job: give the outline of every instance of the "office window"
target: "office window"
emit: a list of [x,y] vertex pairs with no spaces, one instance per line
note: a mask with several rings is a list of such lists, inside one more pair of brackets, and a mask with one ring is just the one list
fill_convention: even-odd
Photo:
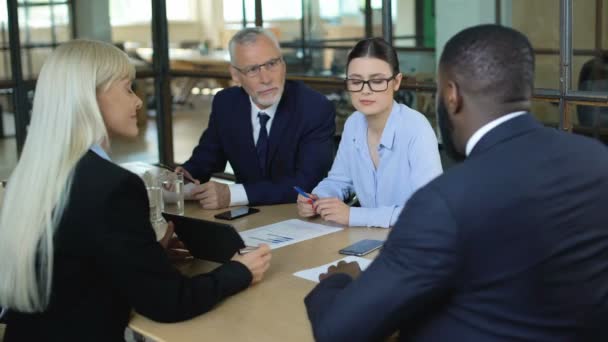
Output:
[[[391,5],[393,32],[393,45],[396,47],[415,47],[418,41],[423,47],[435,47],[434,34],[435,27],[434,16],[434,8],[428,4],[422,4],[423,6],[421,13],[422,18],[416,18],[416,0],[392,0]],[[416,28],[417,20],[422,20],[423,25],[420,40],[416,36]]]
[[[149,23],[152,13],[151,0],[110,0],[110,5],[111,25],[121,26],[145,23]],[[197,19],[197,2],[194,0],[172,0],[166,1],[167,19],[170,21],[192,21]]]
[[300,2],[293,1],[275,0],[262,0],[263,18],[265,22],[284,20],[298,20],[302,18],[302,7]]
[[[264,22],[283,20],[301,19],[302,15],[301,2],[277,0],[262,0],[263,16]],[[245,14],[248,22],[255,22],[255,0],[223,0],[223,7],[224,19],[226,23],[241,23],[243,19],[243,5],[245,8]]]
[[69,15],[68,6],[64,4],[65,5],[57,5],[53,6],[53,11],[50,11],[48,6],[25,7],[19,11],[20,16],[18,21],[27,21],[30,28],[48,28],[54,25],[67,25],[69,22]]
[[[7,180],[16,165],[18,159],[15,135],[15,123],[12,96],[14,91],[10,88],[0,89],[0,180]],[[0,38],[1,42],[0,59],[0,80],[5,81],[12,79],[9,45],[7,2],[3,0],[0,4]]]
[[[302,17],[301,3],[278,0],[262,0],[263,16],[264,21],[299,19]],[[226,22],[238,22],[242,21],[243,15],[243,4],[245,7],[245,13],[248,21],[255,21],[255,0],[226,0],[223,2],[224,6],[224,18]]]
[[540,88],[559,88],[559,44],[560,30],[559,7],[555,0],[542,0],[533,2],[522,0],[513,0],[510,8],[511,18],[502,23],[521,31],[528,36],[536,52],[536,68],[535,87]]
[[72,30],[70,12],[71,1],[55,1],[51,2],[47,1],[35,1],[25,0],[18,3],[18,9],[20,32],[20,37],[22,52],[23,77],[27,79],[35,79],[44,61],[53,49],[59,44],[72,39]]
[[243,5],[245,8],[245,15],[248,22],[255,22],[255,0],[224,0],[223,5],[224,21],[227,23],[241,23],[243,19]]
[[[335,1],[321,1],[319,4],[320,16],[325,19],[338,18],[343,15],[361,15],[364,10],[364,2],[357,0],[337,0]],[[372,9],[377,10],[382,10],[382,0],[372,0],[371,5]],[[396,12],[395,10],[398,0],[392,0],[392,5],[393,21],[395,18]],[[407,0],[412,1],[414,0]]]
[[5,1],[0,3],[0,70],[0,80],[6,80],[11,78],[11,67],[9,46],[8,25],[8,20],[7,5]]
[[[608,17],[606,13],[608,9],[608,0],[597,1],[573,2],[572,23],[572,45],[573,49],[571,89],[608,96]],[[574,105],[569,107],[570,119],[577,132],[596,137],[603,137],[603,141],[608,141],[608,107],[604,106]]]
[[349,15],[361,15],[361,9],[362,2],[357,0],[339,0],[337,1],[320,1],[319,6],[320,14],[321,18],[327,19],[338,18],[342,16]]
[[578,2],[573,2],[572,38],[573,52],[572,75],[572,88],[585,91],[601,91],[608,92],[608,13],[608,0],[604,0],[599,2],[594,1]]

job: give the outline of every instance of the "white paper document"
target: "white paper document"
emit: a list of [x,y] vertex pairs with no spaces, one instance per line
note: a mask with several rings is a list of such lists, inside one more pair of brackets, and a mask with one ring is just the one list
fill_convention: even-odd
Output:
[[247,246],[256,246],[262,243],[268,244],[271,249],[275,249],[303,241],[342,230],[344,228],[339,228],[312,223],[296,219],[292,219],[244,231],[239,233]]
[[322,273],[326,273],[328,268],[332,265],[337,265],[340,261],[351,262],[357,262],[362,271],[364,270],[371,264],[372,260],[367,259],[355,256],[348,256],[343,258],[327,264],[317,267],[309,269],[304,270],[294,273],[295,276],[308,280],[315,282],[319,282],[319,277]]

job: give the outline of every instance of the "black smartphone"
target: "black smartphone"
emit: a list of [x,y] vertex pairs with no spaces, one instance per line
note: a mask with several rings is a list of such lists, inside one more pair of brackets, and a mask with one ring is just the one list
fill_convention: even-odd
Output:
[[241,217],[259,212],[259,209],[248,207],[241,207],[243,208],[239,208],[228,210],[230,211],[223,212],[214,216],[215,218],[227,220],[232,220]]
[[382,247],[384,241],[380,240],[364,239],[344,248],[344,249],[339,250],[339,254],[349,255],[362,256],[367,254]]

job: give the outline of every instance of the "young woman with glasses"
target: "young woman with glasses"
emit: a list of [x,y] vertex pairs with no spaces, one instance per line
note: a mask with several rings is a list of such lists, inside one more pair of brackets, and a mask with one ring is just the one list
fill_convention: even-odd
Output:
[[[356,110],[346,121],[336,158],[328,176],[309,194],[310,198],[298,195],[298,211],[300,216],[309,217],[319,214],[325,220],[349,226],[364,226],[387,227],[394,225],[405,203],[413,193],[442,172],[436,136],[427,119],[420,113],[393,100],[394,94],[398,90],[403,77],[399,70],[398,58],[394,49],[381,38],[370,38],[358,42],[348,55],[345,89],[350,93],[352,103]],[[343,202],[355,193],[361,207],[350,207]]]

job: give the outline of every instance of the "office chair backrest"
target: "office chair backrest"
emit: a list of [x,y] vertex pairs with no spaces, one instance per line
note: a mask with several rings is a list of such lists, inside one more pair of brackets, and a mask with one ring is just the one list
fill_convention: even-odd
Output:
[[[595,57],[584,64],[580,72],[579,79],[578,89],[584,91],[608,92],[608,54],[597,57]],[[578,118],[581,125],[596,127],[608,127],[608,107],[583,106],[579,105],[577,109]]]

